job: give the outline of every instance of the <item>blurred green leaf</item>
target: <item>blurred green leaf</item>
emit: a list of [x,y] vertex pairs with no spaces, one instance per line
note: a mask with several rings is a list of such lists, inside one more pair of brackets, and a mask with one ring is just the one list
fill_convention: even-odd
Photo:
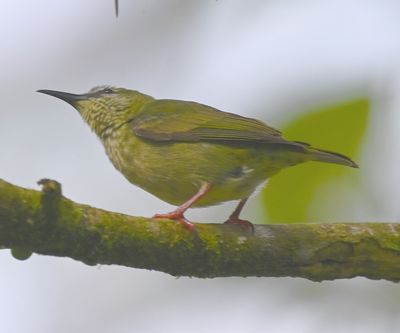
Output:
[[[337,165],[314,162],[309,162],[301,165],[283,170],[277,175],[271,178],[263,193],[263,198],[269,222],[282,223],[315,221],[318,215],[313,212],[312,206],[318,195],[318,203],[323,199],[320,195],[330,195],[320,191],[321,187],[332,181],[340,183],[341,190],[348,190],[349,186],[353,186],[358,170]],[[281,128],[285,137],[292,140],[308,142],[317,148],[329,150],[344,154],[354,159],[359,151],[367,127],[370,103],[368,99],[358,99],[327,107],[312,110],[295,119],[285,127]]]

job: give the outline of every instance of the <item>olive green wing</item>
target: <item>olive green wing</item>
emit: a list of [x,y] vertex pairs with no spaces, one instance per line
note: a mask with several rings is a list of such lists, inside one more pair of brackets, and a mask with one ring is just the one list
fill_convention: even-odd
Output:
[[253,143],[257,142],[291,144],[298,145],[298,144],[283,139],[280,132],[257,120],[221,111],[205,105],[193,102],[173,100],[156,100],[147,104],[142,108],[131,122],[132,128],[135,134],[146,139],[156,141],[174,141],[187,142],[210,141],[219,141],[227,143],[242,142]]

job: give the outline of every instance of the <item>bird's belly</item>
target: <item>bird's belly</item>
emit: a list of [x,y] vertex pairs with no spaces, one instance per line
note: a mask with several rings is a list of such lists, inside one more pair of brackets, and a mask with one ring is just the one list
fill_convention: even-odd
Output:
[[276,172],[275,168],[266,168],[264,161],[260,161],[260,154],[248,148],[241,148],[215,144],[201,143],[177,143],[153,144],[136,137],[125,141],[123,146],[108,146],[107,153],[115,167],[132,183],[163,200],[174,205],[180,205],[197,193],[203,184],[212,183],[211,191],[192,206],[206,206],[218,204],[227,201],[240,199],[250,196],[257,186],[264,182],[268,177]]

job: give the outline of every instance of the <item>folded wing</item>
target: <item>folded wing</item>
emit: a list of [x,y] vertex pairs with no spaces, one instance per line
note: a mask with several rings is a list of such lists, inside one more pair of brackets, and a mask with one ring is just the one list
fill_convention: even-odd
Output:
[[284,139],[279,131],[258,120],[241,116],[234,114],[221,111],[205,105],[193,102],[170,100],[155,100],[145,105],[130,123],[135,134],[148,140],[159,141],[196,142],[202,141],[228,143],[246,143],[250,144],[269,143],[277,143],[291,145],[304,148],[305,144],[288,141]]

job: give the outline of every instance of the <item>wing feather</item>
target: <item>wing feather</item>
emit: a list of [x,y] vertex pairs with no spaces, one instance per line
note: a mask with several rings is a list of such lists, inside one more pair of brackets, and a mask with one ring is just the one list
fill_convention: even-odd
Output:
[[208,106],[194,102],[170,100],[155,100],[145,105],[130,123],[135,134],[146,139],[157,141],[176,141],[187,142],[210,141],[220,141],[226,143],[272,143],[291,144],[297,146],[303,145],[283,139],[279,131],[258,120],[241,116],[235,114],[224,112]]

